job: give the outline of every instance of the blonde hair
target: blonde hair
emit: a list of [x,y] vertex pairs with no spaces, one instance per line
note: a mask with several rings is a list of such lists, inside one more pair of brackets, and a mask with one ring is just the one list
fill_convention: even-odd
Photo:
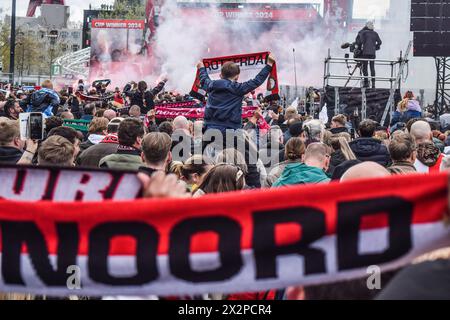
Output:
[[325,130],[323,131],[322,142],[326,145],[331,147],[331,142],[332,136],[333,136],[331,132],[327,130]]
[[412,91],[407,91],[405,94],[405,95],[401,101],[399,102],[398,107],[399,111],[401,112],[405,112],[407,108],[409,101],[409,100],[414,99],[414,95]]
[[55,135],[50,137],[43,141],[38,151],[38,161],[39,165],[71,166],[73,165],[74,158],[75,154],[75,149],[73,144],[68,140],[61,136]]
[[332,148],[336,151],[340,150],[344,156],[346,160],[356,160],[356,157],[349,145],[350,140],[351,142],[351,135],[347,133],[343,132],[341,133],[335,134],[331,136],[331,144]]
[[297,108],[290,106],[285,111],[285,120],[289,121],[289,120],[294,118],[298,115],[298,111]]
[[41,85],[41,87],[49,89],[53,89],[53,85],[51,81],[52,80],[44,80]]
[[182,173],[183,163],[179,161],[173,161],[169,164],[168,171],[170,173],[175,174],[178,178],[179,180],[182,176]]
[[409,100],[410,99],[405,99],[401,100],[398,104],[398,109],[400,112],[404,112],[406,111]]
[[20,136],[20,126],[18,121],[16,120],[11,120],[7,119],[7,120],[0,122],[0,146],[4,146],[9,144],[13,142],[15,138],[21,137]]
[[375,134],[374,138],[375,138],[382,141],[390,139],[389,138],[388,132],[384,131],[378,130],[380,131],[376,131]]
[[345,126],[347,121],[347,117],[346,116],[342,114],[339,114],[337,115],[332,118],[332,122],[338,123],[339,124],[343,126],[343,127]]
[[109,120],[103,117],[95,117],[97,118],[93,118],[92,122],[89,125],[88,132],[91,134],[103,133],[103,131],[107,131],[109,122]]

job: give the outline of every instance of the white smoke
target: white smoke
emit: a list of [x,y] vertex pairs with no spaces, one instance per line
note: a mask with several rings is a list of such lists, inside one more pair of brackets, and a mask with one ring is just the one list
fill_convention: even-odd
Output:
[[181,92],[188,93],[194,81],[197,62],[203,58],[208,52],[209,45],[220,30],[223,24],[219,16],[210,15],[207,24],[205,19],[191,19],[187,20],[178,7],[177,4],[171,1],[167,1],[161,12],[161,16],[164,17],[162,22],[158,29],[156,41],[156,54],[161,64],[161,73],[168,76],[169,82],[167,85],[168,88],[176,89]]
[[[194,80],[196,63],[203,58],[263,51],[270,51],[276,56],[280,83],[293,85],[295,81],[294,76],[293,49],[295,49],[297,66],[298,82],[300,86],[321,86],[323,75],[323,61],[330,47],[334,50],[339,47],[343,39],[342,35],[338,33],[333,21],[326,25],[320,22],[315,25],[304,25],[300,31],[298,27],[287,26],[277,26],[270,31],[263,30],[263,24],[251,23],[244,20],[227,20],[214,8],[210,8],[209,16],[191,16],[183,15],[182,11],[173,1],[167,1],[161,12],[162,22],[158,29],[156,41],[156,53],[161,64],[161,69],[169,78],[168,87],[183,92],[189,92]],[[330,32],[334,33],[330,37]]]
[[[386,16],[381,19],[379,18],[375,19],[375,29],[379,34],[383,42],[381,50],[377,52],[377,59],[395,60],[400,56],[400,52],[405,53],[409,41],[413,39],[413,34],[410,30],[410,20],[411,2],[408,0],[391,0],[389,9]],[[418,96],[421,89],[425,90],[425,103],[433,103],[435,92],[436,70],[433,58],[419,57],[414,57],[412,49],[409,55],[409,66],[404,71],[404,76],[401,82],[402,94],[407,90],[412,90]],[[390,77],[390,67],[379,67],[377,69],[377,76]],[[377,83],[377,87],[389,87],[389,82]],[[349,40],[356,38],[356,32],[348,35]],[[366,17],[373,20],[376,17]],[[339,52],[333,52],[336,56]]]
[[[265,30],[262,23],[251,23],[245,20],[227,20],[215,9],[211,7],[208,16],[190,16],[183,14],[174,1],[167,1],[161,12],[162,21],[157,33],[156,50],[161,66],[162,72],[167,74],[169,79],[168,88],[178,90],[184,93],[189,92],[194,80],[196,63],[203,58],[261,51],[270,51],[276,56],[280,83],[294,85],[295,81],[294,75],[293,50],[294,48],[297,65],[298,86],[323,86],[324,61],[330,48],[332,57],[343,57],[346,52],[340,48],[341,43],[354,41],[357,32],[347,34],[339,26],[340,17],[325,17],[325,22],[319,21],[315,24],[307,24],[300,28],[298,24],[288,24],[275,26],[271,31]],[[381,59],[396,60],[399,56],[400,51],[405,50],[413,34],[409,32],[410,4],[408,0],[392,0],[387,19],[376,20],[375,26],[383,41],[383,45],[377,56]],[[417,95],[419,89],[426,88],[426,97],[428,102],[432,101],[434,95],[435,71],[432,58],[414,58],[411,51],[408,79],[402,85],[404,89],[414,89]],[[332,71],[336,74],[347,75],[346,65],[335,65]],[[378,76],[390,77],[390,68],[378,67]],[[389,83],[378,83],[378,87],[389,87]],[[355,80],[350,85],[360,86]]]

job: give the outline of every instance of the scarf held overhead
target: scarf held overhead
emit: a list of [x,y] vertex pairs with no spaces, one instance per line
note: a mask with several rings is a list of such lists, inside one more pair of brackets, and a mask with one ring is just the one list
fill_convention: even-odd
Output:
[[[156,118],[161,119],[173,119],[179,116],[183,116],[189,119],[200,119],[204,118],[205,112],[205,108],[174,108],[161,106],[161,107],[157,106],[155,109],[156,114]],[[242,117],[243,119],[252,117],[257,107],[248,106],[242,108]]]
[[[193,101],[176,102],[172,102],[156,104],[155,106],[155,110],[158,110],[158,108],[165,108],[170,109],[175,108],[173,109],[184,108],[190,108],[195,109],[196,107],[200,107],[202,106],[198,102],[193,100]],[[113,109],[121,114],[128,114],[132,106],[127,106],[129,107],[113,108]]]
[[[227,62],[232,61],[239,65],[241,71],[248,71],[247,74],[249,74],[252,79],[266,66],[270,52],[261,52],[259,53],[246,54],[238,55],[203,59],[206,70],[209,75],[220,74],[222,65]],[[275,100],[279,98],[279,87],[277,73],[277,68],[276,63],[273,66],[266,85],[266,91],[265,96],[267,100]],[[206,92],[201,87],[199,75],[199,70],[197,70],[196,76],[190,95],[201,100],[204,100]]]
[[[282,189],[211,195],[195,199],[158,199],[134,200],[141,189],[138,180],[127,173],[58,169],[5,167],[0,170],[0,239],[1,265],[0,292],[24,292],[53,295],[177,295],[211,293],[250,292],[297,285],[314,285],[367,277],[367,267],[377,265],[384,271],[404,266],[423,253],[450,245],[450,229],[444,222],[448,207],[448,175],[398,176],[385,179],[313,186],[299,186]],[[33,202],[27,201],[42,199],[54,200]],[[99,202],[108,199],[123,200]]]

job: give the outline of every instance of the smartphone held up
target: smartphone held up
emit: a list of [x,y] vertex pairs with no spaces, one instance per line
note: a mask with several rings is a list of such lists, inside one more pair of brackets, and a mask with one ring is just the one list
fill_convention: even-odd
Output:
[[31,112],[33,113],[20,113],[20,129],[21,139],[24,140],[30,139],[35,140],[44,140],[45,127],[44,116],[42,113]]

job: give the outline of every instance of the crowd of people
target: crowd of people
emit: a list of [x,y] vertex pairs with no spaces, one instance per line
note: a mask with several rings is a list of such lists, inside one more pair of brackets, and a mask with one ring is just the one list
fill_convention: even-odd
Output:
[[[107,95],[104,87],[85,89],[82,80],[76,89],[81,95],[55,92],[51,81],[44,81],[41,88],[33,92],[10,91],[8,97],[0,94],[0,164],[9,164],[45,166],[72,166],[126,170],[138,173],[144,187],[144,197],[200,197],[210,194],[261,188],[280,188],[295,185],[343,183],[350,180],[445,171],[450,169],[450,132],[444,117],[441,123],[425,117],[412,92],[407,92],[393,116],[389,127],[384,127],[369,118],[362,121],[354,129],[344,114],[335,115],[328,124],[301,112],[297,106],[282,107],[278,101],[265,101],[263,95],[255,96],[255,90],[266,80],[275,58],[270,57],[267,65],[256,78],[239,84],[239,67],[232,62],[223,64],[221,80],[212,81],[201,63],[196,66],[200,69],[201,83],[207,94],[205,118],[193,121],[182,116],[171,119],[160,119],[155,116],[154,104],[191,100],[190,96],[164,91],[165,79],[152,89],[143,81],[131,84],[122,91],[118,88],[114,89],[112,101],[99,100],[95,101],[83,100],[83,96],[91,97]],[[219,295],[220,299],[370,299],[378,293],[367,289],[365,279],[313,287],[301,287],[258,293]],[[45,140],[20,140],[19,113],[26,112],[41,112],[46,115]],[[81,132],[66,124],[66,120],[81,119],[89,122],[87,132]],[[257,107],[252,117],[242,121],[242,105],[252,105]],[[383,275],[383,281],[391,279],[396,272]],[[450,252],[443,250],[442,257],[448,259]],[[401,282],[393,281],[393,285],[402,286]],[[219,134],[223,139],[210,139]],[[120,109],[127,105],[126,114]],[[351,129],[357,130],[354,138]]]

